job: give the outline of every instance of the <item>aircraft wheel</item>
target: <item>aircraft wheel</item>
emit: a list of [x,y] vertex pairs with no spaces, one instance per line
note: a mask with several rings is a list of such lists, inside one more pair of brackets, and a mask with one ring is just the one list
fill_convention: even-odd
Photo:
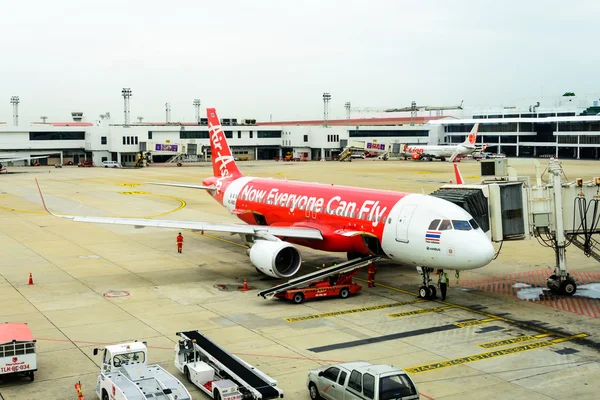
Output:
[[430,291],[428,287],[424,286],[421,286],[419,289],[419,297],[423,298],[424,299],[428,299],[430,295]]
[[574,295],[577,289],[577,287],[574,281],[570,278],[561,283],[560,288],[560,292],[563,294],[570,296]]
[[433,285],[429,285],[428,288],[430,292],[430,298],[434,299],[435,298],[436,298],[437,291],[436,293],[436,287]]
[[301,304],[304,300],[304,295],[301,293],[295,293],[292,299],[292,301],[296,304]]
[[339,295],[340,298],[344,299],[348,298],[350,293],[349,289],[344,287],[344,288],[341,289]]
[[443,163],[444,161],[445,163],[446,159],[445,157],[441,157],[440,159]]

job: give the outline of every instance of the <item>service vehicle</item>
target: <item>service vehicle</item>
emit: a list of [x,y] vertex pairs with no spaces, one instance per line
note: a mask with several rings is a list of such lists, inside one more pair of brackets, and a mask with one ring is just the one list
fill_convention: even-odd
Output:
[[102,163],[105,168],[120,168],[123,166],[116,161],[103,161]]
[[182,339],[175,345],[174,364],[177,369],[186,375],[188,380],[213,399],[218,400],[263,400],[284,398],[283,391],[277,387],[277,381],[235,356],[231,354],[197,331],[177,332]]
[[36,342],[27,324],[23,323],[5,323],[0,325],[0,379],[4,376],[11,374],[22,374],[27,377],[32,381],[34,380],[34,372],[37,371]]
[[94,161],[88,160],[84,160],[78,164],[78,167],[93,167],[95,166],[93,162]]
[[312,282],[306,287],[289,289],[274,295],[275,297],[290,300],[296,304],[300,304],[305,300],[317,298],[335,297],[339,297],[343,299],[348,298],[351,294],[355,294],[363,288],[351,280],[358,273],[360,269],[356,269],[347,273],[331,275],[326,279]]
[[[123,344],[109,345],[104,348],[101,366],[101,372],[97,379],[96,392],[99,399],[106,400],[191,400],[191,396],[182,383],[158,364],[147,365],[147,348],[145,342],[132,342]],[[96,348],[92,354],[97,355],[100,349]]]
[[308,371],[307,385],[311,399],[342,400],[406,400],[419,399],[419,393],[414,383],[407,373],[401,369],[393,366],[380,364],[376,365],[369,362],[361,361],[357,362],[343,363]]

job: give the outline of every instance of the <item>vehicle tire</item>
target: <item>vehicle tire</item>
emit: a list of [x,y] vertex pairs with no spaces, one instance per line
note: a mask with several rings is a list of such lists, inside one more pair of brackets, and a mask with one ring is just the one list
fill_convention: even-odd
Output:
[[221,400],[221,396],[218,390],[215,389],[213,393],[214,394],[213,399],[216,400]]
[[563,281],[560,286],[560,292],[565,295],[571,296],[575,294],[577,287],[575,283],[572,279],[568,279],[564,281]]
[[292,299],[292,301],[296,304],[301,304],[304,300],[304,295],[301,293],[295,293]]
[[313,400],[317,400],[322,399],[315,384],[311,382],[309,385],[309,394],[311,399]]
[[31,381],[34,381],[35,378],[34,371],[30,371],[29,373],[29,377]]
[[187,366],[185,367],[184,368],[184,373],[188,381],[188,382],[192,383],[191,379],[190,372]]
[[428,287],[424,286],[421,286],[419,289],[419,297],[423,298],[424,299],[428,299],[430,295],[430,291]]
[[103,166],[106,168],[108,168],[108,166]]
[[345,287],[341,289],[339,295],[340,298],[345,299],[349,297],[350,293],[349,289]]
[[436,298],[437,290],[436,292],[436,287],[433,285],[429,285],[428,288],[430,292],[430,298]]
[[104,389],[102,389],[102,400],[109,400],[109,396],[106,390]]
[[177,167],[181,167],[182,165],[182,163],[178,162],[177,165]]

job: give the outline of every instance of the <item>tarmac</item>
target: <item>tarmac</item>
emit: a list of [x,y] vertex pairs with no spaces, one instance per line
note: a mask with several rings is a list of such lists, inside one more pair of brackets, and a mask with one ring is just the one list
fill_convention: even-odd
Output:
[[[0,177],[0,314],[2,322],[27,322],[37,341],[38,369],[34,383],[25,378],[0,379],[0,399],[77,399],[74,384],[80,381],[85,399],[96,398],[95,389],[101,358],[92,354],[95,347],[135,340],[149,342],[149,363],[159,363],[183,382],[195,399],[207,398],[173,367],[173,350],[179,331],[197,330],[277,380],[287,399],[308,399],[307,370],[339,362],[362,360],[395,365],[406,369],[417,384],[422,399],[596,399],[600,390],[600,310],[597,295],[600,265],[574,248],[568,248],[568,267],[587,287],[572,298],[549,297],[542,288],[554,262],[553,252],[532,240],[505,242],[497,259],[486,267],[454,276],[454,271],[446,271],[451,279],[446,301],[419,301],[416,294],[421,279],[414,269],[383,262],[378,265],[375,288],[366,288],[366,271],[357,275],[363,291],[347,299],[321,299],[297,305],[280,300],[257,298],[257,292],[280,282],[258,273],[250,263],[239,235],[183,232],[185,239],[182,255],[177,253],[176,240],[178,230],[78,223],[48,215],[43,211],[34,178],[38,179],[50,208],[60,214],[239,222],[202,190],[147,185],[151,181],[198,183],[213,172],[208,163],[180,168],[152,167],[136,169],[25,167],[11,169]],[[350,162],[239,162],[240,168],[245,175],[427,193],[454,179],[450,162],[383,161],[367,159]],[[302,248],[304,263],[301,273],[345,260],[346,254],[329,254]],[[600,175],[599,162],[567,160],[562,163],[569,180]],[[479,163],[465,160],[459,164],[466,182],[479,183]],[[511,160],[521,175],[534,175],[533,163],[526,160]],[[247,279],[250,291],[236,290]],[[27,284],[30,272],[35,284]],[[548,161],[539,159],[544,169]]]

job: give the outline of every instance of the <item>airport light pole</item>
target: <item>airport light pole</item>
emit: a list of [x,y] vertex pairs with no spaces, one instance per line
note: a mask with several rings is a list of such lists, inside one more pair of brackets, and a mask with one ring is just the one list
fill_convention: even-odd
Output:
[[12,96],[10,100],[10,102],[13,106],[13,122],[14,126],[18,126],[18,105],[20,102],[19,96]]
[[138,116],[137,118],[140,124],[141,122],[142,124],[143,118],[142,116]]
[[122,91],[122,95],[124,98],[124,124],[125,126],[129,126],[130,122],[130,97],[132,96],[132,92],[130,88],[123,88]]
[[328,113],[328,108],[329,102],[331,98],[331,94],[329,92],[325,92],[324,94],[323,92],[324,110],[324,126],[327,127]]
[[170,103],[166,102],[168,103],[165,103],[166,118],[166,122],[167,124],[170,123],[171,117],[171,110]]
[[196,121],[199,125],[200,121],[200,109],[201,103],[200,99],[194,99],[193,104],[195,108],[195,113]]
[[46,116],[41,116],[40,118],[43,122],[45,124],[47,119],[49,118]]
[[351,112],[351,102],[346,102],[345,105],[346,112],[346,116],[347,120],[350,120]]

